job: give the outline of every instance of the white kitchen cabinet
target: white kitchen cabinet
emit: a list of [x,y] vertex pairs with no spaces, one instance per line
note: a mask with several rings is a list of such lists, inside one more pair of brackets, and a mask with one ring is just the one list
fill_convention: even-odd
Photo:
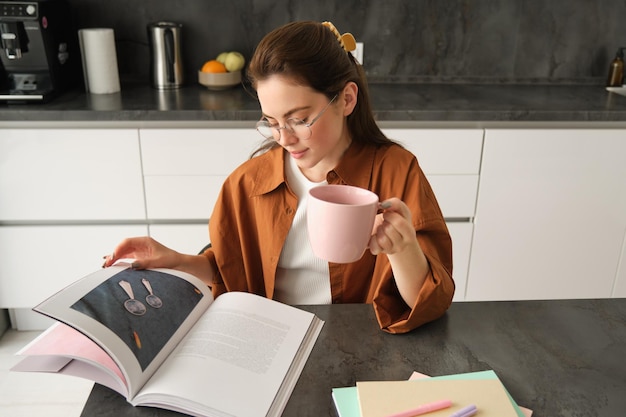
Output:
[[145,219],[145,211],[137,129],[48,129],[0,129],[0,222],[101,220],[130,220]]
[[398,142],[415,154],[424,172],[430,175],[475,175],[479,173],[484,129],[412,129],[386,128],[382,131],[391,139]]
[[119,241],[128,236],[147,234],[143,181],[137,129],[116,129],[16,128],[0,130],[0,308],[10,308],[13,318],[20,318],[15,325],[20,329],[21,318],[37,315],[29,310],[41,301],[83,276],[101,267],[103,256],[111,251]]
[[210,216],[223,183],[227,176],[223,175],[189,176],[163,175],[165,176],[146,176],[145,180],[147,211],[147,218],[171,221],[177,219],[194,220],[200,223],[205,223]]
[[420,165],[431,185],[447,222],[453,245],[453,275],[456,286],[454,301],[461,301],[465,299],[468,268],[470,256],[473,226],[478,188],[484,131],[480,129],[395,129],[384,129],[384,133],[390,138],[399,142],[416,156]]
[[[626,131],[605,129],[486,129],[466,300],[601,298],[624,294],[623,268],[624,234],[626,230]],[[621,279],[616,286],[620,256],[622,256]]]
[[390,138],[399,142],[416,156],[421,167],[432,186],[445,218],[474,218],[482,149],[483,129],[383,129],[384,133]]
[[146,236],[148,227],[144,225],[53,225],[39,226],[0,226],[0,247],[2,251],[0,266],[0,307],[5,308],[22,308],[29,309],[78,279],[102,267],[103,256],[109,254],[123,238],[131,236]]
[[247,129],[141,129],[140,134],[142,161],[145,179],[147,213],[148,219],[190,219],[205,220],[209,218],[219,191],[225,178],[239,165],[249,158],[251,152],[256,149],[263,139],[252,127]]

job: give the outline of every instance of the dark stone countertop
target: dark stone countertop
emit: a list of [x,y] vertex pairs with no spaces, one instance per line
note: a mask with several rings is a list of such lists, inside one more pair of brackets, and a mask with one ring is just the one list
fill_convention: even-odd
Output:
[[[488,370],[494,370],[517,403],[534,411],[533,417],[615,417],[624,415],[626,408],[626,360],[626,299],[544,300],[453,303],[445,316],[404,335],[390,335],[379,330],[371,305],[357,304],[302,306],[326,322],[282,416],[312,417],[336,416],[331,395],[333,387],[354,386],[357,381],[378,380],[407,380],[414,370],[433,376]],[[165,410],[131,406],[120,395],[96,383],[81,415],[85,417],[172,417],[181,415]]]
[[[419,125],[485,127],[498,125],[555,123],[567,126],[577,123],[626,125],[626,97],[608,92],[601,85],[525,84],[410,84],[383,83],[370,85],[372,104],[377,120],[384,125]],[[251,126],[260,116],[260,108],[253,91],[240,86],[226,91],[211,91],[199,85],[189,85],[177,90],[159,91],[142,82],[122,82],[122,92],[108,95],[90,95],[79,89],[69,91],[44,104],[0,104],[0,126],[28,125],[34,122],[65,123],[115,124],[139,127],[152,124],[170,125],[190,125],[197,124],[211,126],[221,123]]]

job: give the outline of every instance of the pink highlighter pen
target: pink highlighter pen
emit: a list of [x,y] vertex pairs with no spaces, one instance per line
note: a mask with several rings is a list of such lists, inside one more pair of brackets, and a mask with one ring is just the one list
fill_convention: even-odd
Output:
[[416,408],[392,414],[386,417],[413,417],[439,410],[446,408],[451,407],[452,403],[450,400],[443,400],[421,405]]

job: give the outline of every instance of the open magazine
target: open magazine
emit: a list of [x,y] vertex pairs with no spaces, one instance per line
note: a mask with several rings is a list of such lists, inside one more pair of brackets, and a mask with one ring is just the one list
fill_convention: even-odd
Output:
[[114,266],[96,272],[72,284],[33,309],[58,321],[17,354],[25,357],[11,370],[61,373],[89,379],[115,390],[136,406],[153,406],[197,416],[277,416],[282,413],[324,323],[312,313],[259,296],[240,292],[225,293],[214,300],[209,288],[197,278],[182,272],[163,269],[136,271],[124,266]]

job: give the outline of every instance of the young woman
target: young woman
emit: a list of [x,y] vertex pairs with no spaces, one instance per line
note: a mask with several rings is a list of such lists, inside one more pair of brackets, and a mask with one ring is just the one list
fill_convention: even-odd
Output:
[[[236,169],[224,183],[209,224],[212,247],[200,255],[185,255],[168,248],[147,237],[125,239],[104,262],[107,267],[122,258],[134,258],[133,269],[161,267],[183,270],[197,276],[211,286],[215,296],[227,291],[248,291],[291,304],[352,303],[373,303],[381,329],[393,333],[407,332],[444,314],[451,302],[453,293],[451,240],[436,198],[415,157],[409,152],[384,136],[374,121],[363,70],[349,51],[351,42],[330,23],[294,22],[272,31],[259,44],[249,64],[248,76],[258,95],[263,115],[256,128],[268,140],[255,156]],[[347,184],[369,189],[378,195],[385,208],[377,217],[368,250],[359,261],[348,264],[329,263],[314,256],[308,242],[306,227],[306,196],[310,187],[325,184]]]

